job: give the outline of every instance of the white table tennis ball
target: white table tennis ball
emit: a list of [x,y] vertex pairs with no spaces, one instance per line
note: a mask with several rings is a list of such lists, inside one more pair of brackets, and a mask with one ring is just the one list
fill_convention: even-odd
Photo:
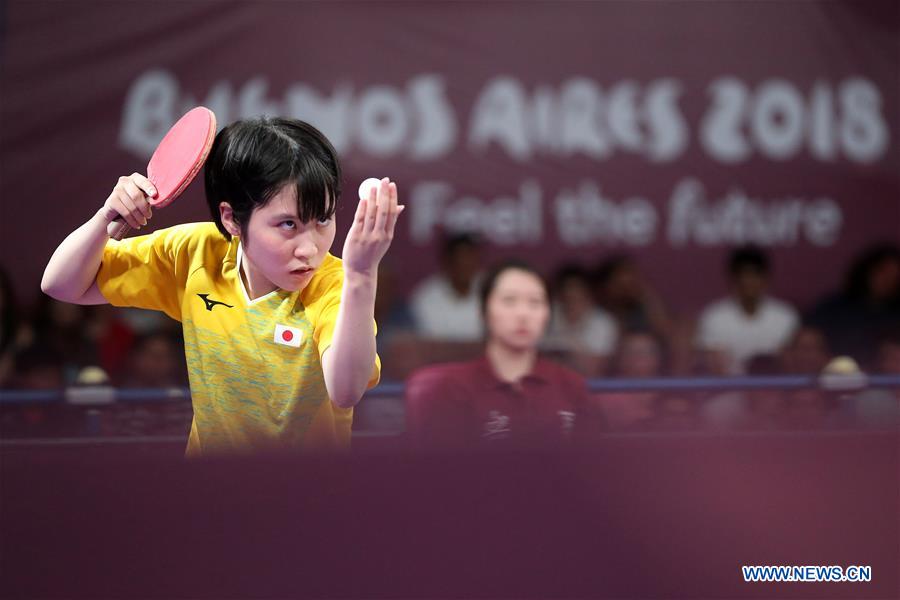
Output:
[[376,178],[367,178],[360,184],[359,189],[359,199],[369,199],[371,190],[373,187],[377,188],[381,183],[380,179]]

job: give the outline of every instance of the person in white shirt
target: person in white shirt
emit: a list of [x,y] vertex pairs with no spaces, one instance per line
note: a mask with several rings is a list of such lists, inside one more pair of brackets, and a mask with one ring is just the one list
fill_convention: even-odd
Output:
[[761,354],[777,354],[790,340],[799,322],[798,313],[792,306],[767,294],[770,274],[770,266],[768,258],[761,250],[753,246],[746,246],[734,250],[728,259],[728,273],[732,291],[730,296],[711,303],[703,310],[699,319],[696,344],[704,352],[725,353],[728,374],[743,374],[747,361],[753,356]]
[[604,371],[608,357],[613,353],[618,337],[618,328],[615,321],[609,314],[594,303],[587,271],[576,265],[567,265],[560,269],[555,278],[555,297],[549,329],[542,346],[545,352],[556,353],[573,368],[587,376],[598,376]]
[[481,262],[480,245],[474,236],[467,234],[458,234],[450,237],[445,242],[442,254],[442,271],[425,279],[412,291],[409,304],[413,319],[416,334],[423,338],[442,341],[465,342],[481,341],[483,334],[478,291]]

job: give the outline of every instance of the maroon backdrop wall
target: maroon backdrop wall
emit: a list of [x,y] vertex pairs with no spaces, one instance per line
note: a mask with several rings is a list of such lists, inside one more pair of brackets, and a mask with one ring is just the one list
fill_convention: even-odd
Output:
[[[842,270],[861,247],[877,239],[900,240],[900,92],[900,10],[896,2],[638,3],[436,3],[128,2],[34,2],[5,4],[2,62],[0,217],[3,266],[11,271],[22,297],[34,297],[44,263],[60,240],[98,208],[119,176],[140,169],[162,134],[186,108],[201,102],[216,111],[222,123],[261,113],[292,115],[314,122],[330,136],[346,161],[345,205],[339,214],[338,255],[359,180],[369,176],[392,176],[409,206],[388,259],[406,289],[434,268],[434,247],[443,229],[474,228],[489,241],[489,259],[516,253],[546,269],[569,259],[591,265],[613,252],[631,252],[675,308],[690,311],[724,289],[721,263],[729,246],[752,240],[773,249],[778,293],[803,305],[839,283]],[[184,199],[155,218],[156,227],[206,218],[201,186],[194,185]]]

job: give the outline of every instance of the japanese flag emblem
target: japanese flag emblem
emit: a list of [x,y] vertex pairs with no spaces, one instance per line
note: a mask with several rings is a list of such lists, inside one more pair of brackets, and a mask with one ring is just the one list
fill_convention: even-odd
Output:
[[293,347],[300,347],[303,337],[303,332],[299,329],[279,324],[276,324],[274,336],[275,343]]

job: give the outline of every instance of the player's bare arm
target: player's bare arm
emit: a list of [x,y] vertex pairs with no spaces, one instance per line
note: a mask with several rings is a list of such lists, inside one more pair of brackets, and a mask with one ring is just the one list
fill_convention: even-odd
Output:
[[323,356],[323,372],[329,396],[336,405],[346,408],[358,403],[372,374],[375,363],[376,347],[373,326],[377,273],[379,264],[391,244],[397,220],[405,206],[398,205],[396,184],[385,178],[371,188],[367,198],[361,198],[343,249],[344,282],[341,302],[332,343]]
[[157,193],[152,183],[144,176],[138,173],[120,178],[101,208],[85,223],[66,237],[52,255],[42,277],[41,288],[43,292],[58,300],[78,304],[102,304],[106,303],[95,282],[105,247],[109,239],[108,229],[113,220],[120,217],[134,229],[139,229],[147,224],[152,215],[148,199]]

